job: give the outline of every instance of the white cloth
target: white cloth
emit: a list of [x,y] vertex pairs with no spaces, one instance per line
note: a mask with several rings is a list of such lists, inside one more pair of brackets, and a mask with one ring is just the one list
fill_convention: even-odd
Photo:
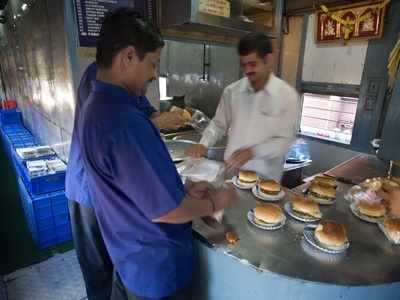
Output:
[[228,141],[224,157],[226,161],[236,150],[253,146],[255,157],[241,168],[255,171],[265,178],[280,180],[282,176],[285,156],[296,134],[299,115],[299,96],[295,89],[282,80],[271,74],[267,83],[262,90],[255,92],[251,85],[246,77],[228,86],[224,91],[215,115],[209,126],[205,129],[200,143],[207,147],[211,147],[227,133]]

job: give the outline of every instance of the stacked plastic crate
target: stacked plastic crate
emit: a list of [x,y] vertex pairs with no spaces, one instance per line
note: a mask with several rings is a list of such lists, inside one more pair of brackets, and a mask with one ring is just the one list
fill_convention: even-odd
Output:
[[17,154],[16,149],[36,147],[41,146],[37,140],[24,126],[22,122],[21,113],[16,109],[0,109],[0,130],[2,142],[8,157],[12,163],[18,179],[19,190],[27,222],[33,238],[37,244],[39,248],[46,248],[72,239],[67,202],[64,191],[65,185],[65,170],[57,171],[49,173],[32,175],[27,168],[27,163],[37,160],[46,161],[59,158],[55,155],[50,155],[26,159]]

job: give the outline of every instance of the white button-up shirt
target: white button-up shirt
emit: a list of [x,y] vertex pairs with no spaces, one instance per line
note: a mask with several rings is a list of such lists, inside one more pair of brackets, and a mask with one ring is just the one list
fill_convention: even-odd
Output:
[[215,115],[208,127],[204,131],[200,143],[207,147],[211,147],[227,133],[228,141],[224,157],[226,161],[236,150],[253,147],[254,158],[245,164],[242,169],[255,171],[264,178],[280,180],[282,176],[285,156],[292,142],[297,131],[300,103],[298,93],[288,84],[271,73],[268,81],[263,89],[255,92],[251,85],[246,77],[228,86],[224,91]]

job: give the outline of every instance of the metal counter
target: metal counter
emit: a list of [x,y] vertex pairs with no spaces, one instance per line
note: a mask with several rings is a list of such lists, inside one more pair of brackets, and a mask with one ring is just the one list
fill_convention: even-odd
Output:
[[354,182],[359,183],[363,181],[368,178],[377,177],[383,177],[388,175],[389,163],[381,160],[374,155],[360,154],[340,164],[325,172],[326,174],[337,177],[345,177],[352,180]]
[[[240,239],[237,244],[233,246],[227,245],[221,234],[201,220],[194,221],[193,228],[207,243],[213,244],[215,250],[232,257],[239,262],[250,266],[259,272],[280,275],[289,278],[302,280],[317,283],[324,283],[342,286],[368,286],[391,283],[400,282],[400,246],[394,246],[386,238],[377,225],[364,222],[356,218],[349,209],[349,202],[343,199],[344,194],[350,186],[345,184],[339,184],[336,204],[329,206],[320,206],[324,217],[334,219],[346,225],[351,246],[345,253],[337,255],[326,254],[314,248],[303,239],[302,232],[305,224],[297,221],[288,216],[285,227],[275,231],[266,231],[256,228],[247,221],[246,216],[247,211],[256,206],[256,199],[250,191],[238,191],[237,198],[232,208],[226,211],[223,223],[238,234]],[[277,203],[282,207],[287,199],[287,195],[284,199]],[[293,191],[285,190],[287,194]]]

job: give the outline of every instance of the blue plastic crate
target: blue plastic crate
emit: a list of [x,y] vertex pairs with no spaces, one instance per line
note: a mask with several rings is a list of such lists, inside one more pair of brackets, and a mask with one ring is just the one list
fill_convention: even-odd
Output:
[[69,222],[68,224],[60,225],[61,226],[56,226],[56,228],[57,242],[60,243],[72,240],[72,233],[71,228]]
[[10,125],[6,125],[2,126],[2,128],[5,133],[16,133],[26,131],[28,130],[21,124],[12,124]]
[[55,245],[59,243],[71,240],[72,238],[67,202],[64,191],[45,194],[37,196],[29,194],[29,193],[20,177],[18,181],[21,198],[29,228],[35,241],[40,248],[44,248]]
[[[18,174],[22,179],[28,190],[32,195],[36,195],[63,190],[65,189],[65,176],[66,172],[62,171],[51,174],[43,175],[42,176],[30,177],[28,170],[26,167],[26,162],[19,157],[15,151],[12,154],[13,158],[13,162],[16,170]],[[39,158],[40,160],[53,159],[58,157],[55,155]]]
[[13,124],[22,124],[22,116],[21,112],[17,109],[11,109],[3,110],[5,109],[0,109],[0,125],[3,126]]

